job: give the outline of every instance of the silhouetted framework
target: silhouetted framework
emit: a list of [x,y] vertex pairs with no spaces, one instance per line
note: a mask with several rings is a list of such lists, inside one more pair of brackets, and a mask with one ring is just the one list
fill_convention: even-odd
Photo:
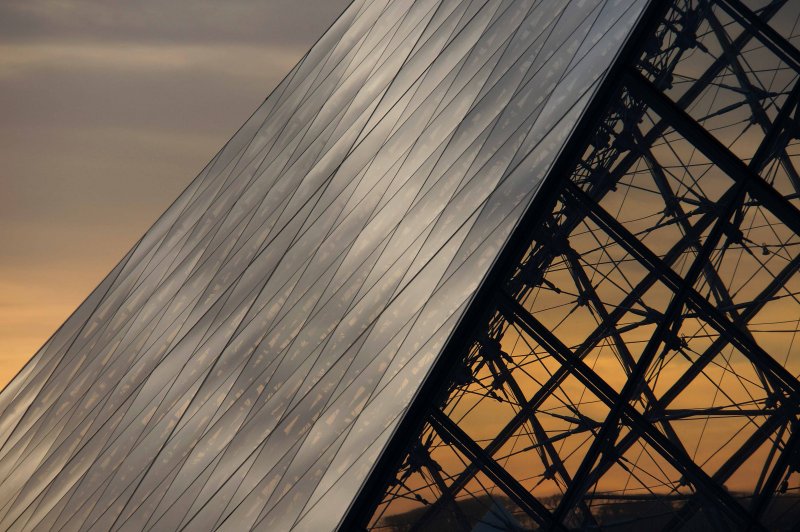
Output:
[[[597,91],[650,3],[645,0],[354,0],[216,156],[0,394],[0,530],[231,530],[334,530],[341,522],[431,369],[464,319],[473,297],[548,176],[580,119],[603,99]],[[547,512],[525,488],[508,491],[543,515]],[[514,487],[515,471],[502,468],[494,472]],[[467,426],[453,424],[454,437]]]
[[651,3],[526,215],[518,225],[350,511],[344,527],[365,526],[372,530],[518,530],[522,529],[697,530],[788,530],[800,523],[800,273],[800,186],[798,141],[800,113],[800,8],[795,1],[678,0]]

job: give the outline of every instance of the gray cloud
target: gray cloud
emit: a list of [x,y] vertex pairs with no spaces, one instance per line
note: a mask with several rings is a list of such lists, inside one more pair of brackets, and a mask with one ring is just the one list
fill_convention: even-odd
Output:
[[0,33],[2,41],[109,41],[205,43],[239,42],[280,44],[290,46],[306,44],[320,35],[322,29],[333,20],[350,1],[344,0],[135,0],[6,0],[0,4]]
[[[207,0],[142,0],[134,2],[89,0],[7,0],[0,4],[0,71],[0,156],[5,161],[0,173],[0,222],[7,230],[0,233],[0,259],[38,260],[42,257],[27,257],[9,228],[14,224],[72,221],[87,228],[110,215],[122,223],[133,224],[139,233],[147,226],[257,106],[349,2],[342,0],[234,0],[223,2]],[[120,255],[133,240],[127,238],[119,247]]]
[[117,49],[86,46],[45,46],[24,45],[7,47],[9,60],[0,59],[0,105],[3,109],[3,127],[79,127],[116,126],[129,128],[184,129],[191,131],[218,132],[231,121],[243,119],[282,78],[304,51],[300,48],[195,45],[129,46]]
[[0,179],[0,387],[10,377],[110,269],[241,124],[339,14],[350,0],[1,0],[0,11]]

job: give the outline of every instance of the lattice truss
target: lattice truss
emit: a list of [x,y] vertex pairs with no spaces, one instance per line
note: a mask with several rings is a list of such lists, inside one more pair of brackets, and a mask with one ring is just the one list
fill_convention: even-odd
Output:
[[355,0],[183,193],[0,394],[0,530],[231,530],[331,530],[339,525],[408,406],[513,229],[517,225],[649,2],[642,0]]
[[533,222],[518,228],[528,240],[496,285],[486,288],[482,324],[463,348],[447,354],[439,363],[450,365],[441,395],[431,401],[421,430],[407,440],[399,469],[390,470],[382,498],[369,522],[372,530],[582,528],[643,529],[788,529],[800,521],[800,298],[800,154],[798,150],[800,5],[785,1],[675,1],[634,46],[634,60],[623,68],[614,96],[594,121],[582,151],[566,176],[551,175],[558,182],[535,200]]

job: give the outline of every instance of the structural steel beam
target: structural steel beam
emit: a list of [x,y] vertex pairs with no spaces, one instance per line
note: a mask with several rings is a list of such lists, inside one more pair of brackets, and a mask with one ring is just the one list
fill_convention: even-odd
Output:
[[[447,496],[431,502],[414,526],[435,526],[437,515],[451,503],[472,494],[478,472],[490,478],[496,489],[543,528],[586,526],[603,529],[604,520],[595,513],[597,501],[682,502],[682,507],[664,506],[673,516],[661,524],[668,530],[682,527],[701,514],[712,527],[762,530],[769,505],[795,468],[799,452],[800,380],[750,331],[771,302],[794,294],[782,294],[800,270],[800,259],[785,239],[769,244],[783,252],[778,268],[765,267],[772,254],[763,243],[760,279],[746,299],[719,265],[743,231],[748,210],[764,209],[784,231],[800,236],[800,210],[766,173],[779,164],[796,193],[800,185],[794,159],[787,147],[797,135],[796,115],[800,104],[800,82],[771,93],[754,82],[742,53],[754,38],[800,77],[800,52],[769,24],[788,2],[775,0],[754,13],[739,0],[680,0],[653,4],[602,89],[606,105],[593,107],[569,145],[474,301],[470,319],[430,377],[430,390],[406,426],[439,440],[439,449],[453,448],[468,462],[448,479]],[[637,442],[680,474],[665,493],[635,494],[596,493],[598,484],[615,465],[626,470],[625,461]],[[761,391],[748,403],[691,407],[676,402],[716,366],[730,373],[732,352],[753,366],[748,385]],[[699,465],[675,423],[705,419],[744,420],[747,437],[729,445],[719,467]],[[656,253],[645,238],[651,230],[633,230],[623,213],[607,209],[621,187],[656,194],[666,207],[661,220],[652,230],[670,226],[668,246]],[[659,159],[676,134],[730,180],[713,200],[694,189],[691,161],[681,171],[690,177],[683,181]],[[743,108],[764,133],[750,160],[742,160],[705,125],[708,116],[719,116]],[[584,308],[595,321],[572,347],[537,315],[556,307],[536,307],[540,291],[573,299],[571,312]],[[541,479],[558,480],[564,491],[545,506],[523,488],[504,461],[510,456],[526,453],[542,467]],[[514,413],[487,439],[476,438],[458,406],[475,384],[477,407],[493,400]],[[673,71],[691,58],[685,52],[696,47],[709,54],[701,40],[716,39],[720,54],[672,100]],[[749,502],[732,494],[723,486],[768,445],[768,456]],[[553,410],[566,385],[575,379],[608,410],[598,421],[567,396],[562,414]],[[695,118],[693,106],[721,85],[742,96],[743,102],[712,108],[705,118]],[[603,349],[612,350],[626,380],[616,389],[591,364]],[[656,387],[659,368],[668,352],[685,360],[675,379]],[[705,342],[682,347],[681,332],[687,319],[707,330]],[[530,384],[529,366],[545,357],[559,365]],[[525,341],[530,354],[499,350],[504,338],[516,334]],[[718,16],[720,8],[745,30],[732,40]],[[585,434],[589,444],[576,459],[563,444]],[[665,311],[648,307],[646,299],[665,287]],[[630,281],[623,271],[630,261],[644,272]],[[606,282],[626,291],[618,299],[607,299]],[[630,334],[647,328],[648,338],[635,347]],[[392,472],[402,466],[396,454],[390,467],[388,455],[381,463]],[[611,270],[600,270],[598,258],[586,259],[582,253],[599,254]],[[566,424],[557,429],[546,423],[548,417]],[[767,113],[767,105],[780,105],[775,115]],[[517,444],[522,435],[530,441],[524,448]],[[739,85],[731,88],[727,80],[730,75]],[[372,477],[388,474],[381,468]],[[706,282],[709,296],[700,292]]]

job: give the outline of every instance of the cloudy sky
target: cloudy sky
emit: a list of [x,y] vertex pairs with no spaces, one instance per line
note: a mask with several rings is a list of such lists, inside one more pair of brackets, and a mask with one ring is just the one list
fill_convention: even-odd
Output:
[[341,0],[1,0],[0,5],[0,217],[0,387],[5,384],[113,266],[350,2]]

